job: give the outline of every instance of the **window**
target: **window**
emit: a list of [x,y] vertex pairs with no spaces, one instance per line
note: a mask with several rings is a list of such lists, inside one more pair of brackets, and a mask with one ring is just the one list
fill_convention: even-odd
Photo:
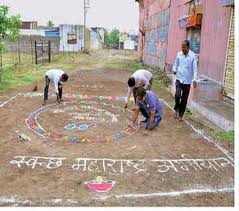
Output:
[[75,34],[67,34],[67,43],[70,44],[77,44],[77,35]]

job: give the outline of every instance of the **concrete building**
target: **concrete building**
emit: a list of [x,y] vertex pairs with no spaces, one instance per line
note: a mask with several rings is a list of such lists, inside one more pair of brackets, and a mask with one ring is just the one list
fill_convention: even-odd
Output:
[[79,25],[75,25],[63,24],[59,26],[60,30],[60,51],[75,52],[77,52],[81,50],[84,46],[83,36],[83,30],[84,32],[83,26]]
[[90,48],[93,49],[103,49],[104,43],[104,36],[105,32],[104,28],[97,27],[93,27],[92,26],[90,34],[91,32]]
[[[84,35],[83,37],[84,27],[81,25],[63,25],[63,24],[59,26],[61,27],[42,27],[35,29],[20,29],[20,34],[21,32],[22,37],[24,37],[24,43],[26,44],[28,39],[30,45],[30,39],[32,43],[32,37],[37,37],[37,40],[50,40],[54,43],[54,47],[55,51],[76,52],[81,51],[84,47]],[[89,49],[91,40],[90,37],[90,31],[87,27],[86,30],[86,40],[85,45],[86,43],[86,49]],[[29,36],[29,39],[25,38]]]
[[[163,68],[170,72],[174,63],[177,52],[181,50],[181,44],[183,40],[188,39],[192,50],[196,53],[198,61],[198,70],[199,78],[198,87],[190,92],[189,105],[195,105],[194,102],[206,103],[210,101],[219,101],[223,99],[229,101],[233,102],[234,98],[234,0],[136,0],[139,4],[139,10],[140,14],[139,21],[139,58],[146,64],[150,66]],[[172,92],[174,91],[174,81],[173,79]]]
[[131,50],[135,50],[137,49],[138,41],[138,35],[131,35],[125,32],[121,33],[120,32],[119,41],[119,49]]
[[24,36],[24,35],[27,36],[31,36],[35,35],[40,36],[45,36],[45,30],[41,29],[20,29],[20,34]]
[[45,36],[48,37],[60,37],[60,34],[59,27],[51,27],[53,28],[49,28],[45,29]]
[[37,25],[38,27],[37,22],[38,21],[22,21],[22,23],[20,27],[20,29],[37,29]]
[[131,38],[127,39],[124,41],[124,45],[123,49],[128,50],[135,50],[135,41],[130,39]]
[[55,27],[55,28],[37,29],[20,29],[21,36],[22,35],[26,35],[30,36],[35,35],[47,37],[60,37],[59,31],[59,27]]
[[86,28],[85,36],[86,42],[84,42],[84,26],[82,25],[77,25],[63,24],[59,26],[60,40],[60,51],[75,52],[77,52],[83,49],[84,49],[84,44],[86,45],[85,48],[88,49],[90,48],[90,30]]

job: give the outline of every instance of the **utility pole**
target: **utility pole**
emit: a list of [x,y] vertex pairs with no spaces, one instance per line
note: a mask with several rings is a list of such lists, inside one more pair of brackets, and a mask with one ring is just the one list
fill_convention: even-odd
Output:
[[84,44],[84,52],[86,49],[86,16],[87,10],[89,7],[89,0],[84,0],[84,31],[83,32],[84,36],[83,34]]

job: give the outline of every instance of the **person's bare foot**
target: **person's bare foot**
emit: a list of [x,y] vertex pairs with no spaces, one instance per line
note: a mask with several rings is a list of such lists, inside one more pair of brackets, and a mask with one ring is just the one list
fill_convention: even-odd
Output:
[[46,101],[44,100],[42,104],[43,106],[46,105]]

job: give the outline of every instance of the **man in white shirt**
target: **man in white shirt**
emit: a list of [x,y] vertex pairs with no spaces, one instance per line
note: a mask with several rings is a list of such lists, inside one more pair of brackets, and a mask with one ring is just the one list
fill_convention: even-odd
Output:
[[195,53],[190,50],[190,45],[188,40],[184,40],[182,44],[182,51],[178,52],[177,55],[174,66],[173,67],[173,73],[176,74],[176,83],[175,104],[175,108],[174,106],[175,114],[175,118],[180,120],[181,122],[187,105],[188,96],[190,91],[190,87],[193,79],[193,87],[196,88],[197,82],[196,84],[197,76],[197,62]]
[[63,71],[59,69],[49,69],[45,74],[45,83],[44,96],[44,100],[43,105],[45,105],[47,100],[48,100],[48,94],[49,84],[52,83],[54,84],[55,92],[57,97],[57,101],[59,104],[62,100],[62,82],[66,82],[68,79],[68,75]]
[[127,108],[128,102],[133,92],[134,100],[136,103],[136,93],[138,89],[138,88],[143,87],[147,90],[150,90],[152,85],[153,79],[153,74],[147,70],[142,69],[138,70],[128,79],[128,91],[126,99],[125,109]]

